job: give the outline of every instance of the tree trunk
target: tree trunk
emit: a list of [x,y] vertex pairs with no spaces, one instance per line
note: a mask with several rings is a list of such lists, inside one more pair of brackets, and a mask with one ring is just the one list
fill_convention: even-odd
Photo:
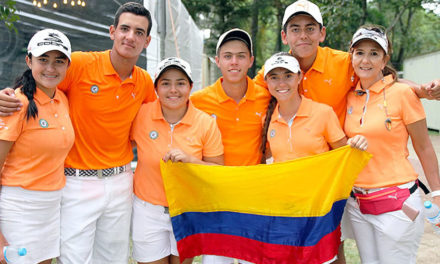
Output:
[[253,0],[252,22],[251,31],[251,35],[253,46],[253,54],[255,58],[254,63],[248,72],[248,74],[252,79],[255,75],[256,71],[256,56],[257,58],[256,50],[256,46],[258,29],[258,25],[259,7],[259,0]]

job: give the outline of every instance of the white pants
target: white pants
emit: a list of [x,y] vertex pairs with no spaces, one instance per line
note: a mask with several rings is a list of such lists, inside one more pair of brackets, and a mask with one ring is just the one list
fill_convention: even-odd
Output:
[[129,235],[132,206],[133,188],[133,179],[132,170],[101,179],[97,177],[86,177],[66,176],[67,179],[63,194],[61,206],[61,254],[57,263],[66,264],[125,264],[128,262],[129,250]]
[[27,190],[20,187],[5,186],[1,186],[0,197],[0,228],[5,238],[11,246],[24,247],[28,250],[26,256],[21,257],[20,263],[27,264],[33,264],[59,256],[60,252],[59,244],[60,242],[60,214],[61,190],[53,191],[37,191]]
[[158,260],[171,255],[178,256],[177,246],[172,227],[170,216],[163,206],[152,204],[142,200],[135,196],[133,205],[132,226],[133,254],[134,259],[139,262],[150,262]]
[[347,202],[347,212],[359,252],[362,264],[391,264],[416,263],[417,252],[420,240],[424,230],[423,207],[419,191],[417,189],[406,201],[407,204],[421,212],[414,221],[410,220],[406,214],[401,210],[378,215],[362,214],[356,201],[350,197]]
[[251,264],[253,263],[242,260],[236,260],[236,262],[234,262],[234,258],[226,257],[222,256],[210,255],[203,255],[202,260],[202,264],[232,264],[236,263],[245,264]]

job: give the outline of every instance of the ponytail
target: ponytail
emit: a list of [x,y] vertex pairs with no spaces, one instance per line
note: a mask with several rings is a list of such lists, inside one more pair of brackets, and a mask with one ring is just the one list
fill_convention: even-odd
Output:
[[271,119],[273,113],[277,104],[277,102],[276,98],[272,96],[269,102],[264,123],[264,125],[262,129],[262,141],[260,146],[260,150],[262,153],[262,158],[260,163],[265,164],[266,158],[266,153],[267,135],[268,129]]
[[[14,89],[20,87],[21,87],[21,91],[27,98],[29,102],[26,114],[27,119],[28,121],[31,117],[35,119],[38,115],[38,109],[36,105],[34,100],[34,96],[36,92],[36,84],[34,78],[33,78],[31,69],[27,69],[21,76],[17,78],[14,85]],[[30,53],[29,56],[31,56]]]

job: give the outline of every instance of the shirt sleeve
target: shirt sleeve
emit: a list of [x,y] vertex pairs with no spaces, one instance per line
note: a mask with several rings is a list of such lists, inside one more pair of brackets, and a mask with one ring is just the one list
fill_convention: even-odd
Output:
[[151,78],[147,72],[143,70],[142,70],[144,74],[145,78],[145,84],[146,94],[145,98],[143,102],[144,104],[155,101],[157,98],[157,96],[154,88],[154,84]]
[[13,113],[13,115],[6,117],[0,117],[0,140],[11,141],[16,141],[20,135],[22,133],[25,122],[27,109],[28,108],[28,104],[23,104],[23,107],[17,112]]
[[410,86],[404,85],[401,90],[402,94],[398,97],[401,99],[401,103],[402,119],[405,125],[407,125],[421,120],[426,118],[423,106],[420,100],[416,94],[411,88]]
[[207,122],[206,128],[203,145],[203,156],[206,157],[216,157],[221,155],[224,154],[224,150],[222,142],[221,134],[216,122],[215,119],[209,116],[206,116],[206,124]]
[[258,72],[256,76],[255,76],[253,80],[254,80],[255,85],[257,85],[259,86],[267,89],[267,85],[264,79],[264,65]]
[[339,120],[337,116],[331,107],[325,107],[325,112],[327,112],[321,116],[325,119],[322,121],[326,122],[325,133],[324,133],[326,141],[330,143],[336,142],[340,140],[345,137],[345,134],[341,127]]
[[135,141],[136,135],[136,131],[142,128],[140,128],[143,118],[145,118],[145,109],[146,105],[144,103],[139,110],[132,124],[130,131],[129,139],[132,141]]
[[81,60],[81,56],[79,52],[73,52],[71,56],[71,61],[69,67],[68,67],[66,75],[63,81],[58,85],[58,89],[59,89],[65,93],[67,93],[70,88],[72,85],[75,79],[73,78],[80,76]]

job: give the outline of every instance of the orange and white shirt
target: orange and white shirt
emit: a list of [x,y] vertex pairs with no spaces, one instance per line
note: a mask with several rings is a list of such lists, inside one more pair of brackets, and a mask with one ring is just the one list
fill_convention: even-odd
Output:
[[[358,96],[356,92],[350,92],[348,96],[347,116],[345,123],[345,131],[349,137],[359,134],[365,136],[368,141],[368,147],[367,151],[374,155],[355,181],[355,186],[369,189],[383,187],[398,185],[417,179],[417,175],[412,166],[407,158],[408,154],[407,144],[409,135],[406,126],[415,122],[425,119],[425,115],[423,107],[419,99],[412,89],[407,85],[399,83],[392,83],[392,76],[388,75],[384,79],[377,82],[367,90],[368,92]],[[385,124],[388,117],[391,121],[391,127]],[[356,90],[361,90],[360,83],[356,86]]]
[[315,102],[302,96],[302,101],[296,114],[288,123],[279,115],[278,104],[272,115],[267,134],[268,141],[274,162],[279,162],[291,160],[302,157],[311,156],[331,150],[328,143],[336,142],[346,137],[340,125],[337,117],[332,108],[324,104]]
[[[354,87],[358,79],[353,70],[349,53],[328,48],[329,47],[318,47],[316,59],[311,67],[304,75],[299,88],[300,93],[316,102],[324,103],[332,107],[340,122],[341,126],[343,126],[345,117],[346,105],[346,98],[349,91]],[[254,80],[256,84],[263,87],[267,87],[264,78],[264,66],[258,73]]]
[[129,138],[130,129],[133,121],[142,103],[154,101],[156,97],[152,80],[147,72],[139,67],[135,66],[130,77],[122,81],[112,65],[110,58],[110,50],[102,52],[72,52],[72,60],[65,79],[59,86],[66,94],[69,100],[70,110],[70,115],[76,136],[74,145],[65,162],[65,166],[80,169],[101,169],[122,166],[130,162],[133,158],[132,148]]
[[226,94],[222,86],[222,78],[219,78],[214,84],[192,94],[190,98],[195,107],[205,112],[214,117],[221,132],[224,147],[225,151],[224,156],[225,165],[232,166],[237,166],[254,165],[259,164],[262,156],[261,151],[259,150],[261,142],[261,118],[265,115],[268,103],[271,97],[267,89],[258,86],[247,76],[247,91],[244,97],[237,103]]
[[29,102],[26,96],[21,93],[20,89],[16,89],[14,94],[23,102],[23,107],[17,112],[10,116],[0,118],[0,140],[10,141],[14,142],[6,158],[1,175],[1,185],[10,186],[17,186],[28,190],[45,191],[51,191],[58,190],[64,187],[65,183],[64,168],[64,161],[73,144],[75,135],[73,129],[69,116],[68,102],[66,97],[60,90],[56,90],[55,95],[52,99],[39,89],[36,89],[34,96],[34,101],[38,109],[38,117],[27,120],[26,114]]
[[143,105],[134,121],[131,133],[131,139],[135,141],[137,145],[138,155],[138,162],[134,177],[134,192],[136,196],[143,200],[156,205],[168,206],[163,181],[160,170],[160,161],[170,149],[177,148],[201,160],[204,157],[216,157],[223,154],[223,148],[220,132],[214,119],[205,113],[197,109],[189,102],[188,109],[181,121],[174,125],[170,125],[163,116],[159,100]]

